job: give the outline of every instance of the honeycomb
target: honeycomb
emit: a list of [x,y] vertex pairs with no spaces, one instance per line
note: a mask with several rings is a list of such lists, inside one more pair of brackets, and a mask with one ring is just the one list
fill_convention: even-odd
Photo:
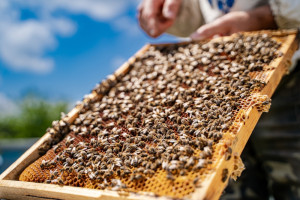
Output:
[[[46,131],[52,136],[50,140],[41,147],[42,156],[23,171],[18,180],[24,181],[99,189],[113,190],[138,193],[142,192],[155,195],[181,199],[186,197],[200,187],[202,182],[215,168],[221,152],[226,147],[226,159],[230,159],[232,153],[227,140],[233,138],[247,118],[247,109],[254,107],[261,112],[268,112],[271,101],[268,97],[258,94],[264,87],[270,62],[282,54],[278,49],[282,44],[267,34],[259,33],[254,35],[237,34],[228,40],[197,42],[157,46],[153,45],[132,63],[128,74],[111,77],[97,85],[93,91],[98,96],[83,103],[78,117],[71,123],[67,123],[64,119],[53,122],[53,126]],[[239,157],[235,156],[236,164],[232,177],[236,178],[244,168]],[[228,175],[228,171],[222,171],[225,181]]]

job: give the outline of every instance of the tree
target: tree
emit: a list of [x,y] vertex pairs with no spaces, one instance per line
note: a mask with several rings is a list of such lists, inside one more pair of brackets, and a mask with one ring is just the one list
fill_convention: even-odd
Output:
[[68,104],[65,102],[52,103],[45,100],[36,96],[31,95],[24,98],[21,104],[19,105],[20,111],[19,113],[11,116],[1,117],[0,120],[0,138],[14,138],[19,137],[17,138],[34,137],[40,137],[44,134],[46,129],[51,125],[52,121],[60,118],[60,112],[66,112]]

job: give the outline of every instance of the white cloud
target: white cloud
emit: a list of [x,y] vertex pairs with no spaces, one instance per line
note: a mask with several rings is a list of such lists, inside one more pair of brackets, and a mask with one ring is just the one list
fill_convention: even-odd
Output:
[[0,58],[7,66],[17,71],[23,70],[41,73],[49,72],[54,66],[54,62],[52,58],[46,57],[43,55],[48,51],[55,48],[57,44],[56,35],[68,36],[75,32],[75,26],[71,21],[63,18],[50,18],[32,19],[24,21],[19,20],[20,8],[17,3],[12,0],[2,0],[0,4]]
[[3,114],[13,114],[17,112],[17,105],[10,99],[5,95],[1,93],[0,94],[0,114],[1,112],[0,118],[2,115]]
[[[50,57],[44,55],[50,50],[54,50],[57,45],[57,36],[70,36],[74,34],[76,30],[76,24],[70,20],[66,14],[55,15],[55,11],[66,11],[63,13],[76,14],[81,14],[86,15],[95,20],[100,21],[115,20],[115,25],[116,29],[121,31],[126,29],[126,25],[130,25],[130,29],[129,34],[134,35],[137,28],[130,19],[122,17],[129,5],[137,5],[137,0],[130,0],[126,1],[122,0],[37,0],[0,0],[0,58],[6,65],[6,66],[18,71],[29,71],[39,73],[48,73],[55,65],[54,60]],[[20,20],[21,10],[26,8],[36,14],[36,18],[28,20]]]
[[41,23],[34,21],[27,21],[23,23],[15,23],[5,24],[4,29],[0,29],[2,37],[0,39],[0,54],[2,59],[5,63],[11,67],[16,70],[22,70],[26,69],[31,71],[42,72],[46,72],[50,70],[53,66],[53,61],[49,58],[45,58],[41,57],[44,51],[54,46],[55,44],[55,39],[48,28]]

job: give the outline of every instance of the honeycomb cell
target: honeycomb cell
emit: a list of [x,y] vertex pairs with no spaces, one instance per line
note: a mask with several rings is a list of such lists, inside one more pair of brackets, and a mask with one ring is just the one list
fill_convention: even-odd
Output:
[[[152,46],[130,65],[130,70],[127,74],[115,75],[101,82],[93,91],[98,97],[82,103],[82,108],[78,116],[72,123],[68,123],[63,120],[53,122],[53,126],[46,130],[51,135],[51,139],[41,146],[41,153],[47,152],[25,169],[20,176],[18,180],[44,183],[57,184],[97,189],[119,190],[129,192],[150,192],[160,196],[166,196],[174,198],[183,198],[195,191],[201,184],[215,169],[219,161],[227,150],[240,128],[246,121],[249,108],[254,107],[261,111],[267,111],[270,105],[270,100],[265,96],[257,95],[265,85],[268,75],[265,71],[272,60],[256,53],[263,48],[268,48],[274,55],[274,59],[279,56],[277,49],[281,46],[275,41],[265,35],[249,36],[239,34],[227,41],[199,43],[177,44],[166,46]],[[239,176],[243,168],[240,159],[236,161],[233,177]],[[246,51],[245,45],[255,45]],[[271,47],[260,46],[266,43]]]

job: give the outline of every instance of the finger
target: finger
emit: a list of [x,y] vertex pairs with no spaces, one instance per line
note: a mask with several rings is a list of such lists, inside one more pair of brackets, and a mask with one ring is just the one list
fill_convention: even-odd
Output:
[[154,0],[156,1],[150,0],[144,0],[143,3],[139,9],[140,13],[139,14],[139,22],[141,26],[145,31],[147,34],[153,37],[153,36],[158,34],[159,30],[157,30],[158,28],[157,23],[158,25],[158,17],[157,17],[161,12],[162,5],[164,0]]
[[162,12],[164,17],[168,19],[175,19],[179,10],[181,4],[181,0],[165,0],[165,2],[163,6],[163,10]]
[[157,20],[157,18],[150,18],[148,21],[148,32],[151,37],[156,37],[161,34],[158,33],[160,32],[159,29],[159,24]]
[[144,2],[142,6],[143,12],[142,12],[144,17],[147,18],[153,18],[157,16],[161,11],[162,5],[163,7],[164,0],[144,0]]
[[[145,30],[145,31],[149,36],[154,37],[154,38],[159,36],[160,35],[167,29],[169,25],[168,24],[170,23],[163,22],[165,23],[161,23],[160,21],[154,19],[150,19],[145,21],[143,20],[139,20],[139,24],[142,29]],[[155,27],[153,28],[148,28],[150,27]]]
[[164,20],[164,22],[160,21],[158,21],[158,23],[154,26],[158,27],[154,30],[156,31],[153,31],[151,36],[153,37],[157,37],[164,33],[173,23],[173,21],[169,20]]
[[196,31],[192,34],[190,36],[192,40],[201,40],[213,37],[215,35],[226,35],[228,34],[228,30],[229,28],[226,22],[226,21],[221,20],[217,20],[211,23],[207,24],[206,24],[202,26]]
[[140,17],[138,21],[141,28],[148,34],[147,31],[147,25],[146,24],[141,17]]

